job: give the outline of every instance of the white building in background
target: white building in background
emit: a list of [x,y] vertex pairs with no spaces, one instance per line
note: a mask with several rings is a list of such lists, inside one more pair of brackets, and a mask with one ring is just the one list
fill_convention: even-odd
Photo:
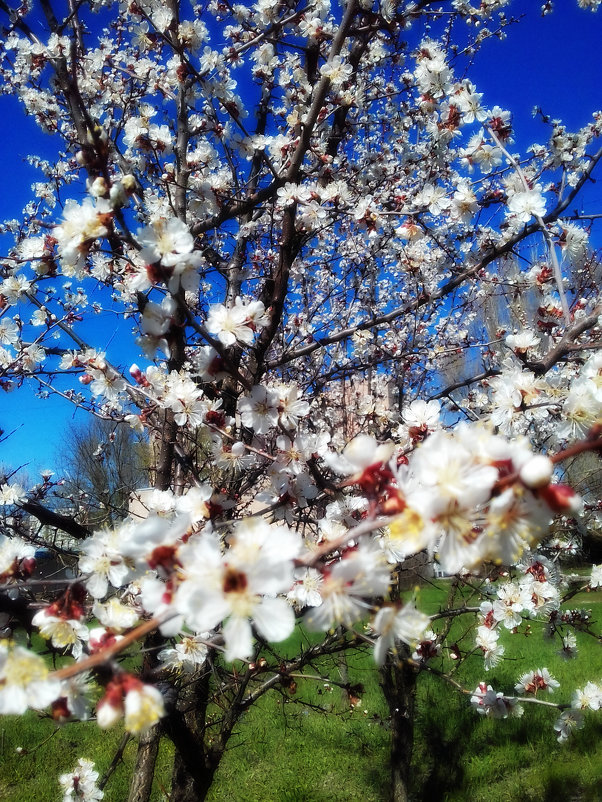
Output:
[[150,509],[152,509],[151,501],[152,495],[156,493],[156,489],[151,487],[136,489],[130,494],[128,506],[128,514],[133,519],[144,519],[148,517]]

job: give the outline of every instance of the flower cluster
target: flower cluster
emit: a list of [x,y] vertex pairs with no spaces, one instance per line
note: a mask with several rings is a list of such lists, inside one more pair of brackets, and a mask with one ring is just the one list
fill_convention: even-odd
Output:
[[97,802],[104,798],[104,792],[98,788],[97,781],[100,774],[95,770],[93,762],[84,758],[79,758],[77,767],[73,772],[64,774],[59,777],[59,781],[64,793],[63,802],[75,802],[76,799],[82,802]]
[[506,718],[510,715],[519,716],[523,715],[523,710],[521,706],[517,704],[515,699],[505,697],[503,693],[494,691],[491,685],[481,682],[474,691],[470,701],[478,714],[494,718]]
[[133,734],[141,734],[157,723],[164,714],[164,705],[163,698],[159,690],[151,685],[145,684],[132,675],[123,673],[118,675],[108,684],[104,694],[97,706],[97,724],[104,729],[111,727],[123,718],[126,729]]
[[553,466],[549,459],[533,454],[525,440],[510,441],[482,427],[461,424],[450,433],[441,430],[434,433],[401,466],[387,465],[385,448],[364,437],[357,438],[342,454],[344,461],[334,466],[344,473],[351,473],[350,481],[359,484],[375,501],[384,513],[399,513],[389,528],[387,547],[400,560],[426,548],[449,574],[475,566],[487,559],[510,565],[546,535],[554,513],[564,511],[570,514],[579,510],[580,500],[571,489],[552,483]]

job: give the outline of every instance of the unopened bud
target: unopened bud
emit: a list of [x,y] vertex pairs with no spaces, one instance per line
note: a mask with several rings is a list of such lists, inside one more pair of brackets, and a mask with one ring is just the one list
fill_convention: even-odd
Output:
[[582,499],[572,488],[566,485],[558,484],[556,485],[549,485],[540,490],[540,494],[543,499],[553,511],[558,513],[575,514],[580,513],[582,509]]
[[108,187],[104,177],[100,176],[92,181],[88,188],[89,193],[94,197],[98,198],[105,197],[108,191]]
[[115,725],[123,716],[123,706],[115,706],[107,701],[101,700],[97,707],[97,724],[102,729],[107,729]]
[[553,471],[553,463],[549,458],[543,455],[536,455],[524,464],[519,473],[520,480],[528,487],[532,489],[537,489],[542,488],[549,484],[551,480]]
[[127,204],[128,198],[121,183],[112,184],[109,194],[109,198],[111,206],[114,209],[123,207]]
[[31,577],[36,568],[36,560],[32,557],[22,559],[19,565],[19,572],[22,577],[25,578]]
[[121,179],[121,183],[124,189],[128,193],[134,193],[137,184],[135,176],[131,174],[127,174]]
[[143,387],[149,387],[150,383],[142,372],[136,364],[133,364],[130,369],[130,374],[137,384]]

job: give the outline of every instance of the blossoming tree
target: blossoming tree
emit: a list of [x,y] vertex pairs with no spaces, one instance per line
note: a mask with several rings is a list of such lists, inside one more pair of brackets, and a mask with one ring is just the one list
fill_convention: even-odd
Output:
[[[62,3],[41,0],[11,8],[4,1],[3,90],[15,94],[43,130],[59,135],[63,143],[55,161],[34,160],[43,175],[21,217],[1,229],[13,238],[0,262],[0,365],[3,390],[27,383],[149,438],[154,489],[143,494],[145,511],[110,530],[94,531],[52,501],[59,488],[50,475],[32,488],[6,476],[0,490],[6,525],[0,549],[4,610],[71,658],[54,671],[19,639],[0,645],[0,713],[50,708],[56,719],[87,718],[94,694],[96,724],[107,728],[120,719],[140,740],[130,800],[149,800],[159,737],[169,737],[176,746],[171,801],[203,799],[239,716],[263,693],[286,684],[314,658],[361,644],[372,645],[392,717],[394,798],[406,798],[416,677],[425,669],[469,695],[477,713],[503,717],[558,683],[543,666],[517,678],[515,689],[462,688],[432,662],[453,653],[440,622],[468,615],[485,672],[504,656],[498,632],[519,628],[524,618],[542,617],[566,654],[574,652],[576,627],[592,635],[590,625],[559,607],[568,592],[553,560],[541,553],[554,521],[580,514],[582,501],[558,474],[567,459],[599,451],[602,399],[600,267],[589,245],[589,222],[573,213],[576,198],[598,169],[602,114],[576,133],[547,119],[547,143],[515,153],[511,114],[485,98],[465,75],[466,56],[506,33],[508,1],[361,0],[240,4],[94,0]],[[78,575],[32,616],[24,602],[33,598],[34,523],[63,532],[78,546]],[[399,589],[411,558],[423,553],[483,598],[428,617]],[[552,720],[561,741],[602,701],[602,688],[594,677]],[[85,755],[75,772],[60,777],[66,798],[101,799],[97,773]],[[290,660],[262,648],[290,637],[298,621],[325,638]],[[98,312],[113,310],[121,349],[110,355],[97,348],[107,331]],[[139,672],[125,671],[118,658],[144,639],[147,649]],[[207,714],[216,698],[225,713],[217,726]],[[494,332],[487,311],[494,301],[503,311]],[[594,565],[588,587],[602,586],[602,570]],[[580,7],[596,10],[600,0],[579,0]]]

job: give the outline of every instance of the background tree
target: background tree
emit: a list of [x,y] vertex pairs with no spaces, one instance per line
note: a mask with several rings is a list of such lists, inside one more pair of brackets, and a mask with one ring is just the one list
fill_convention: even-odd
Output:
[[64,481],[60,490],[61,497],[76,504],[80,511],[78,519],[83,523],[94,528],[115,525],[127,516],[129,503],[132,492],[148,485],[149,477],[148,467],[150,460],[149,446],[130,429],[116,425],[113,421],[93,418],[89,422],[67,432],[60,461],[60,474]]

